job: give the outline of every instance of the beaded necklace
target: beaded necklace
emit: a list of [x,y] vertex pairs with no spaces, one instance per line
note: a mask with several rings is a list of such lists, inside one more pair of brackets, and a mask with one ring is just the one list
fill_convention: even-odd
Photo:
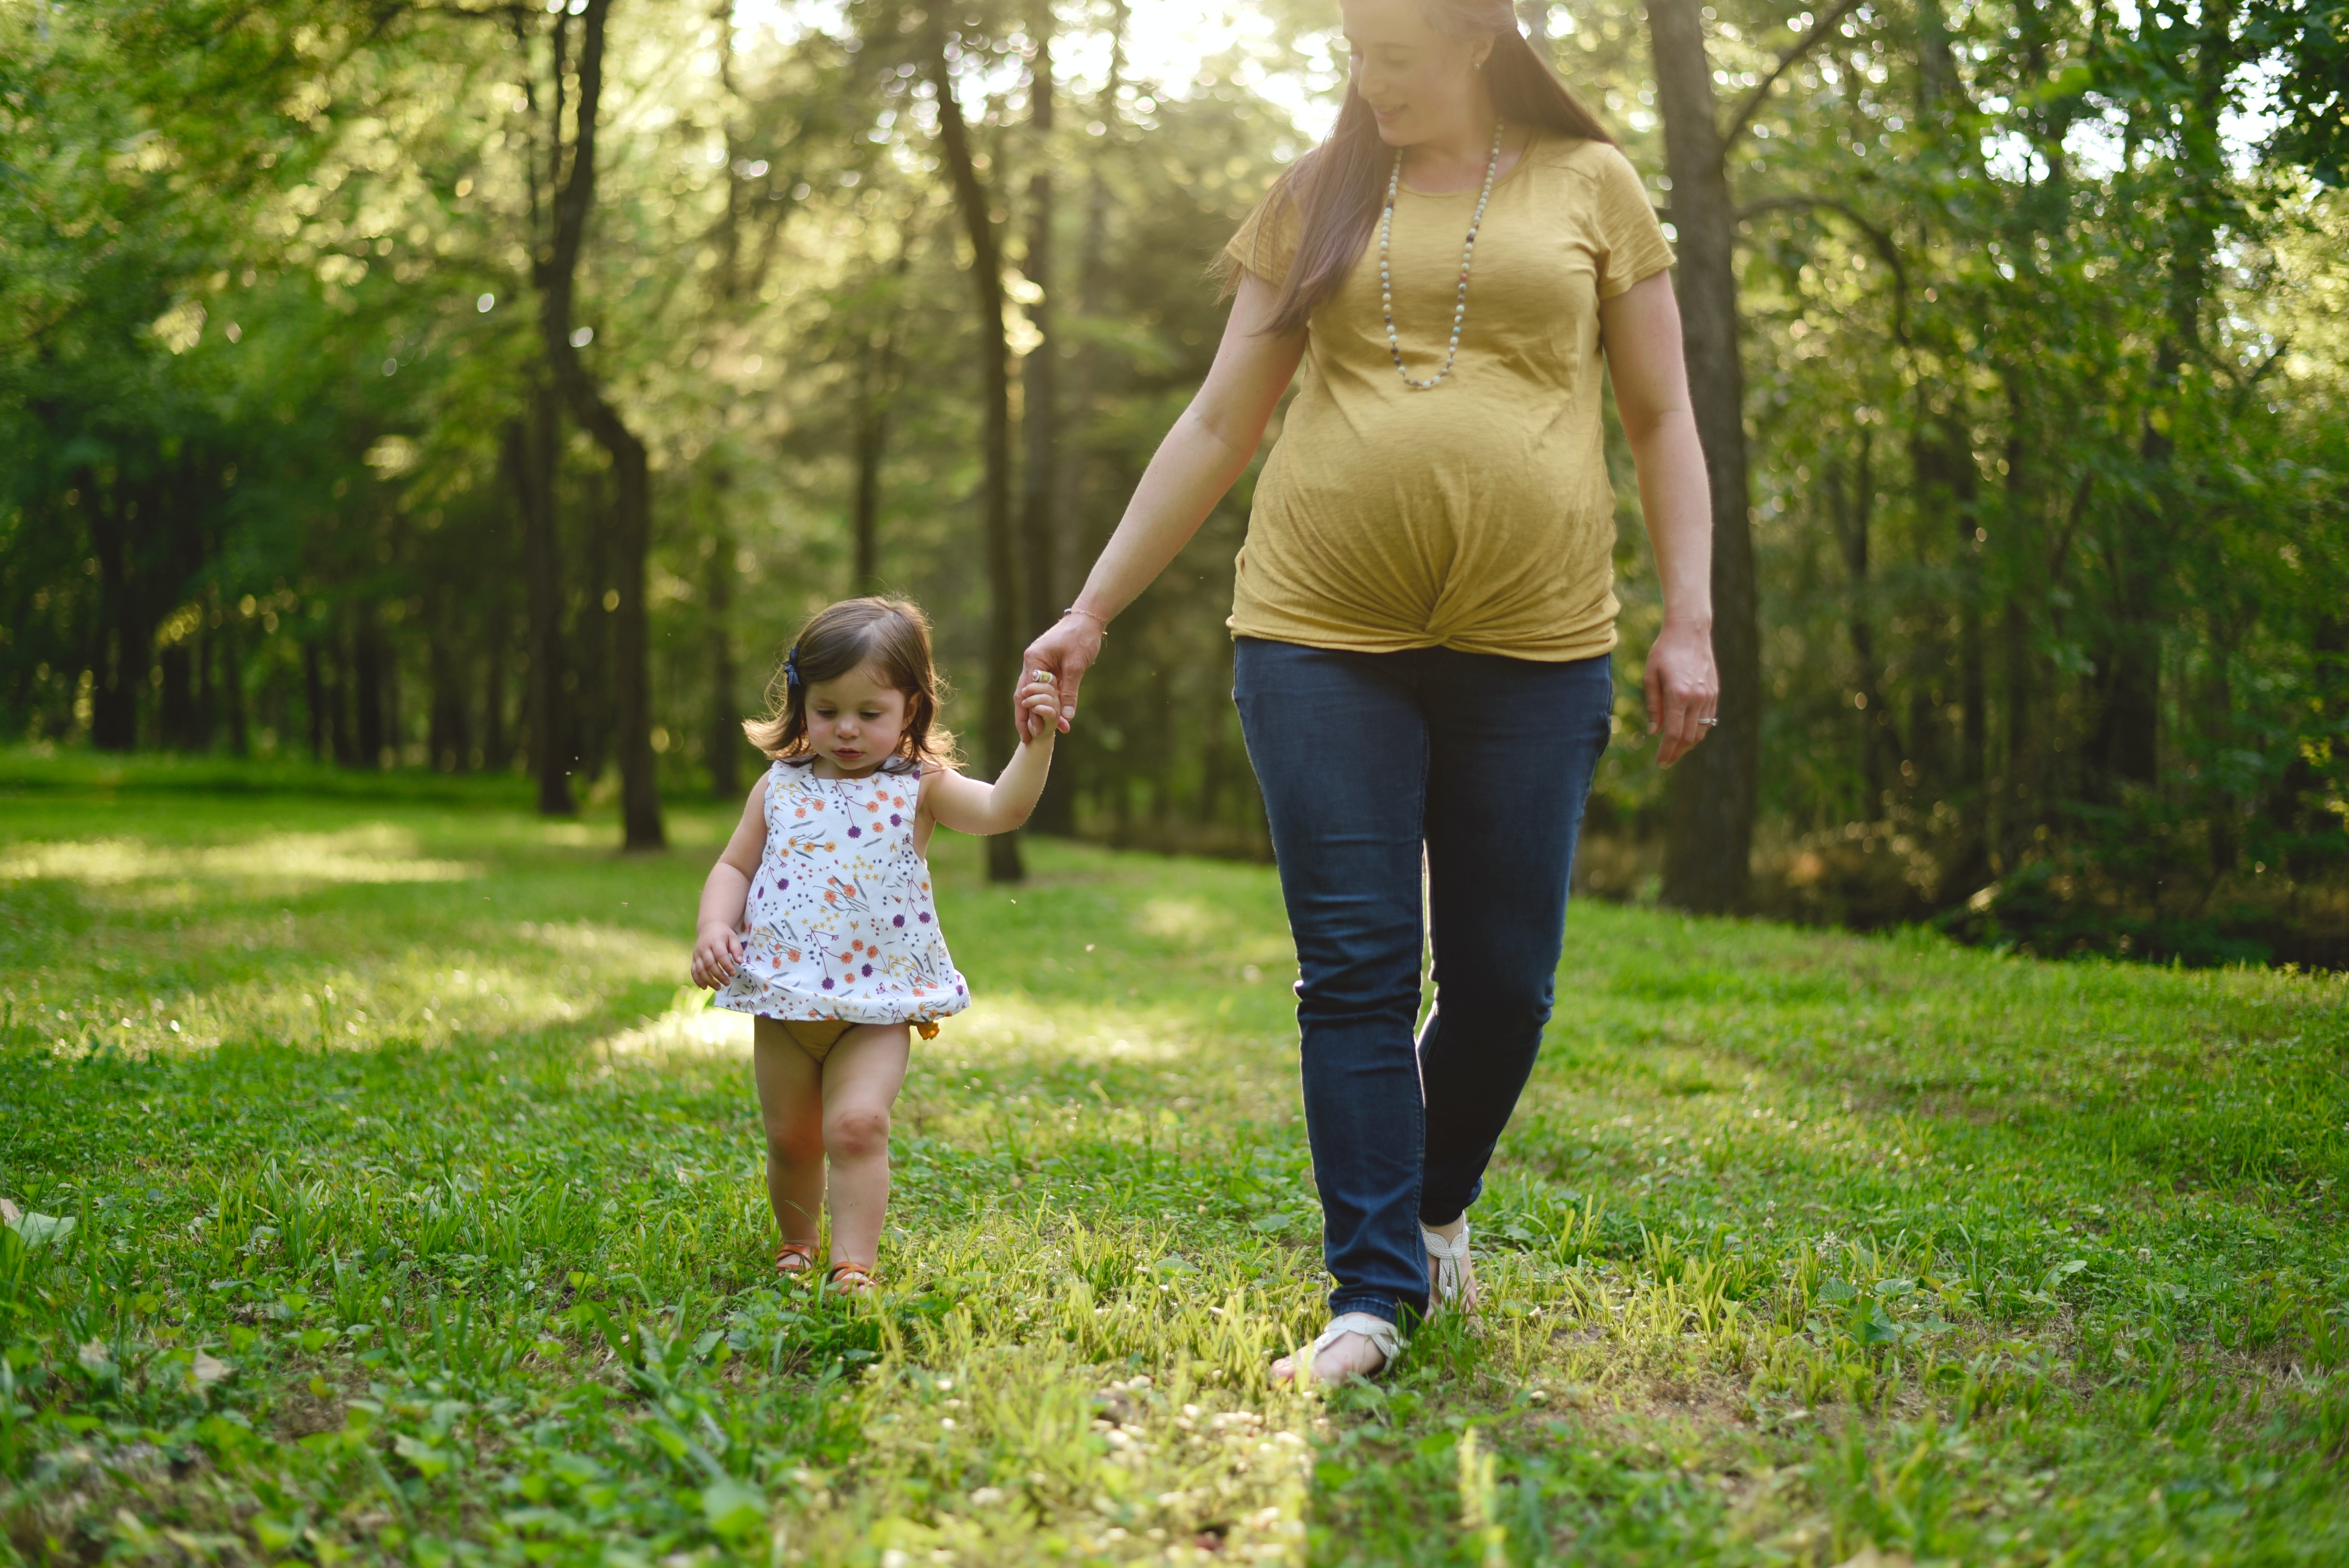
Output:
[[1394,322],[1390,268],[1391,231],[1404,153],[1398,148],[1387,189],[1379,235],[1379,256],[1381,301],[1392,361],[1408,387],[1415,390],[1433,389],[1452,374],[1464,321],[1469,279],[1475,240],[1495,184],[1503,142],[1504,125],[1496,119],[1492,148],[1479,199],[1466,234],[1447,352],[1441,368],[1431,379],[1414,379],[1406,369]]

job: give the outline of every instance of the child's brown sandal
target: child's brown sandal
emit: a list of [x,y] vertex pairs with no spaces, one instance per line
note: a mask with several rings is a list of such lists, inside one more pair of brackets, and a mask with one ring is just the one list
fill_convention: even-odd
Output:
[[826,1273],[827,1289],[842,1295],[861,1295],[877,1289],[877,1283],[871,1265],[849,1262],[834,1263]]
[[814,1271],[816,1250],[813,1243],[787,1241],[781,1244],[774,1256],[774,1269],[777,1274],[789,1277],[803,1276]]

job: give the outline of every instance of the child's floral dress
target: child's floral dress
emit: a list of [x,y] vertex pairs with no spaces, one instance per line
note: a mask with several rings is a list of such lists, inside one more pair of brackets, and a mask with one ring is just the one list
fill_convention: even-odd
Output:
[[914,844],[920,774],[910,765],[891,764],[862,779],[819,779],[811,766],[777,762],[771,767],[765,801],[766,843],[746,905],[743,965],[715,999],[717,1006],[782,1020],[835,1020],[861,1024],[929,1024],[961,1011],[970,1004],[967,984],[953,964],[936,921],[929,867]]

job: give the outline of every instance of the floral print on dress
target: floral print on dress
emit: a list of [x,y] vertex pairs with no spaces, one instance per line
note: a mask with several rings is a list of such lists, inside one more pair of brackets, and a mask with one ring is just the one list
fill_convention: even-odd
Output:
[[970,1004],[967,983],[954,966],[936,921],[929,868],[914,845],[919,773],[881,770],[859,779],[818,779],[811,768],[777,762],[771,769],[765,802],[766,844],[745,908],[742,967],[715,998],[716,1006],[779,1019],[885,1024],[928,1022],[960,1012]]

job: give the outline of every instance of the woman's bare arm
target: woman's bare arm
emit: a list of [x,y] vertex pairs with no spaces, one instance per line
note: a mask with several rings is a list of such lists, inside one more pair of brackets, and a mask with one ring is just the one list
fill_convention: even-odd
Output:
[[[1106,624],[1142,593],[1176,555],[1243,471],[1257,449],[1271,414],[1294,375],[1307,342],[1303,331],[1277,335],[1267,333],[1277,294],[1271,284],[1245,272],[1215,360],[1202,387],[1160,445],[1075,603],[1085,614],[1068,614],[1028,647],[1024,669],[1050,671],[1061,696],[1059,727],[1067,730],[1075,713],[1082,676],[1099,655]],[[1023,709],[1020,718],[1022,739],[1031,738],[1041,720]]]
[[1717,707],[1719,684],[1712,642],[1711,552],[1712,507],[1705,463],[1688,394],[1679,313],[1668,273],[1659,273],[1600,304],[1602,333],[1617,407],[1637,465],[1642,508],[1663,591],[1665,620],[1646,662],[1645,686],[1650,734],[1661,734],[1658,762],[1668,767],[1703,738]]

